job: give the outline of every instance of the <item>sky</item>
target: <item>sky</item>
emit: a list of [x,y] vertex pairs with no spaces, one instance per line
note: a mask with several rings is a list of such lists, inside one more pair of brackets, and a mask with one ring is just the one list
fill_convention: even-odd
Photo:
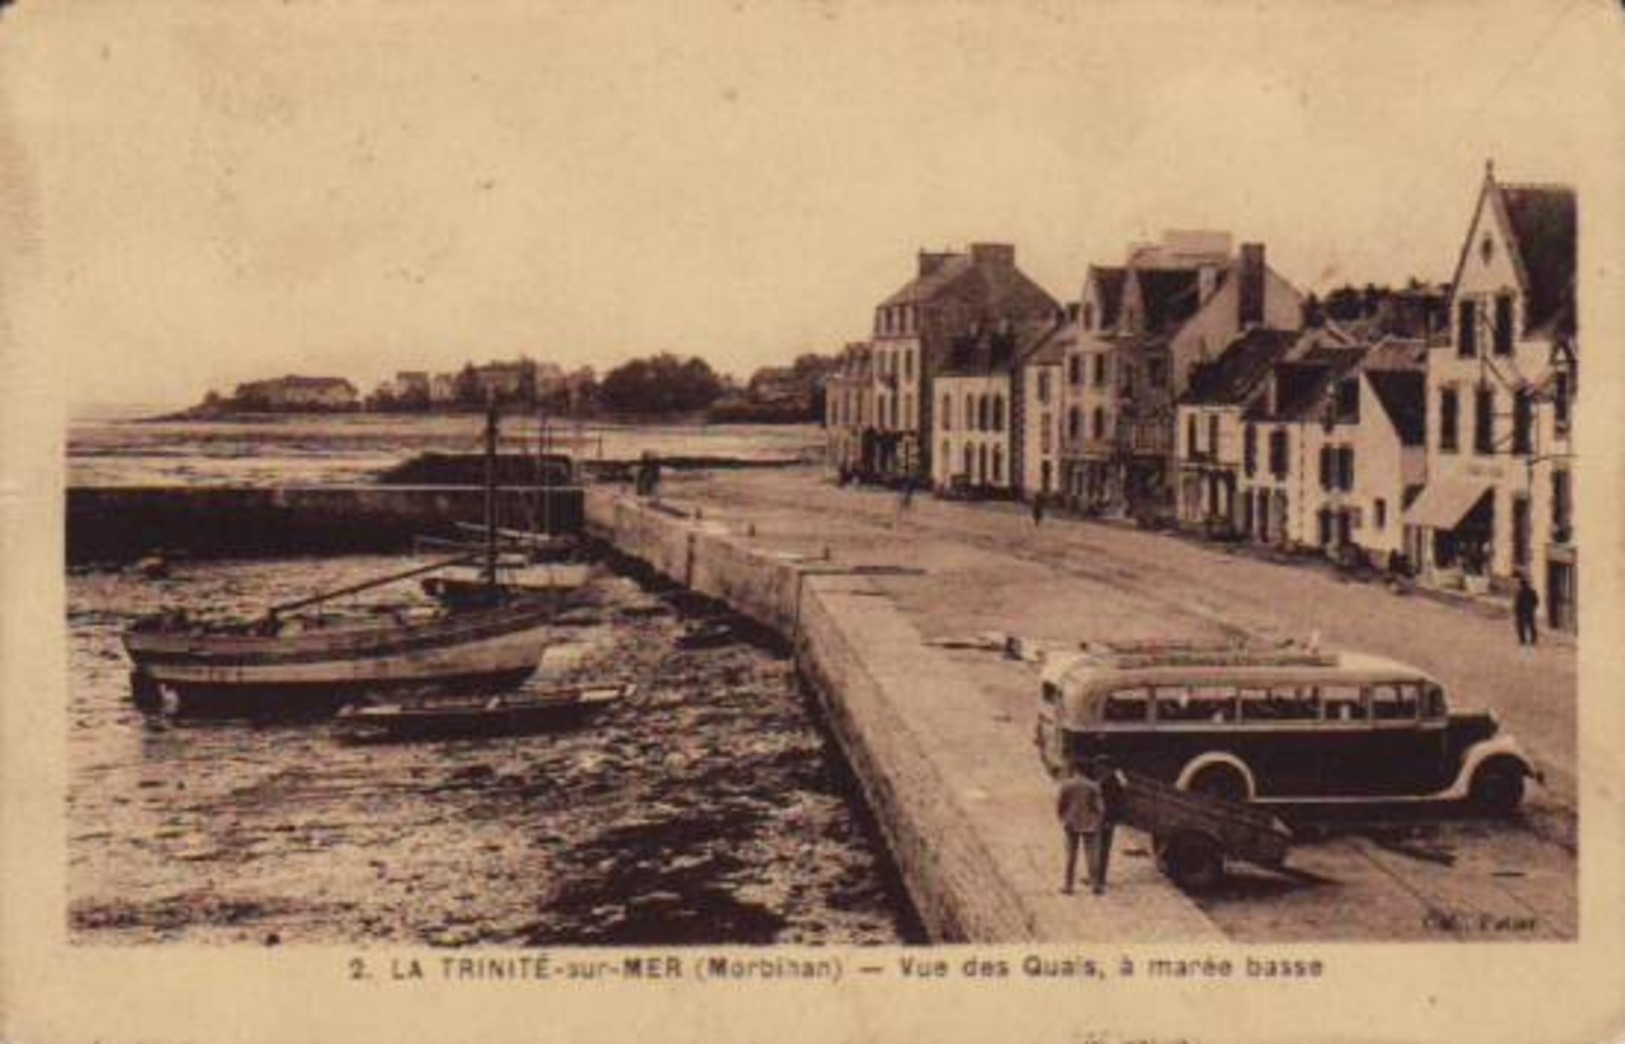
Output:
[[873,306],[912,275],[916,250],[1012,241],[1019,265],[1060,299],[1076,298],[1087,264],[1119,262],[1127,245],[1170,228],[1214,228],[1266,245],[1270,264],[1303,288],[1450,276],[1488,157],[1504,180],[1580,183],[1604,147],[1619,155],[1621,120],[1594,72],[1619,53],[1619,9],[1604,3],[1092,3],[870,2],[335,3],[23,2],[0,15],[0,175],[12,224],[4,306],[14,350],[60,376],[73,403],[188,402],[241,381],[290,372],[347,376],[366,389],[397,369],[452,370],[466,359],[529,356],[600,369],[653,350],[695,354],[736,375],[865,336]]

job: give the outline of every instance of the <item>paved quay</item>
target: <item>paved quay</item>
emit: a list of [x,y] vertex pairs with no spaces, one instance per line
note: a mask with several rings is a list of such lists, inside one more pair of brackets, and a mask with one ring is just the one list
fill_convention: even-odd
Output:
[[[919,494],[905,510],[896,492],[839,488],[810,468],[789,471],[681,476],[666,481],[662,501],[675,513],[764,557],[804,560],[808,590],[841,615],[873,670],[892,676],[889,690],[912,694],[900,708],[981,848],[1021,903],[1032,937],[1080,940],[1198,938],[1211,932],[1249,940],[1471,937],[1475,925],[1510,923],[1536,938],[1572,938],[1577,920],[1575,818],[1576,674],[1572,642],[1518,648],[1508,622],[1428,599],[1399,597],[1375,585],[1344,582],[1325,571],[1284,566],[1165,535],[1057,518],[1036,527],[1018,505],[949,503]],[[1129,833],[1118,842],[1111,893],[1103,899],[1057,895],[1061,858],[1050,783],[1031,745],[1037,670],[990,650],[945,648],[931,643],[991,632],[1058,644],[1112,637],[1318,636],[1325,645],[1377,653],[1415,664],[1440,676],[1456,700],[1491,708],[1547,773],[1547,786],[1533,789],[1524,818],[1508,825],[1464,820],[1343,831],[1293,849],[1294,880],[1247,873],[1198,905],[1171,887],[1154,871],[1145,838]]]
[[[712,519],[700,504],[664,500],[660,511],[611,491],[589,491],[587,510],[592,526],[667,575],[749,610],[797,639],[804,666],[823,692],[829,724],[843,745],[927,931],[938,941],[1197,941],[1221,937],[1209,918],[1163,880],[1148,858],[1118,858],[1109,896],[1061,895],[1062,835],[1054,813],[1054,788],[1034,755],[1030,716],[1011,713],[1007,694],[981,687],[947,651],[929,645],[877,577],[846,572],[836,562],[808,563],[791,547],[757,543],[747,521]],[[1146,840],[1124,830],[1119,848],[1146,853]]]

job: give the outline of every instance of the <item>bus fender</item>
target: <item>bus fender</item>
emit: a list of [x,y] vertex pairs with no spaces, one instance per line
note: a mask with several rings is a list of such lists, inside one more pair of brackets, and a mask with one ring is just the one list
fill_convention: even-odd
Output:
[[1256,799],[1257,795],[1256,781],[1249,767],[1239,758],[1232,754],[1222,751],[1211,751],[1199,755],[1186,764],[1175,783],[1177,789],[1188,790],[1192,782],[1203,769],[1216,765],[1222,765],[1232,768],[1240,774],[1245,782],[1248,800]]
[[1480,765],[1492,758],[1499,757],[1508,757],[1520,764],[1526,775],[1544,784],[1544,775],[1535,768],[1531,760],[1514,738],[1506,735],[1496,735],[1474,744],[1464,754],[1461,767],[1453,784],[1442,796],[1449,798],[1463,798],[1468,795],[1474,774]]

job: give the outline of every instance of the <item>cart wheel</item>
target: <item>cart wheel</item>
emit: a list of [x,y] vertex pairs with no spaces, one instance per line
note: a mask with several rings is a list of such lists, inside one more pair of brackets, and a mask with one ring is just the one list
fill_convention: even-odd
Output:
[[1195,832],[1184,832],[1165,839],[1156,845],[1158,866],[1177,886],[1186,891],[1197,892],[1209,890],[1218,884],[1224,873],[1223,855],[1219,845],[1211,838]]
[[130,672],[129,678],[134,706],[145,713],[158,713],[164,709],[164,700],[161,687],[146,672],[137,670]]

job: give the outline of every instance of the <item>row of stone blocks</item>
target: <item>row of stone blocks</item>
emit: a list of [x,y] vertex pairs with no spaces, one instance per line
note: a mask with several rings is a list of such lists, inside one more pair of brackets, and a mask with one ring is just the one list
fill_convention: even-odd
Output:
[[1030,913],[967,818],[954,780],[945,779],[932,742],[908,719],[906,687],[922,680],[907,670],[906,660],[927,654],[917,632],[887,600],[851,593],[861,579],[811,573],[795,560],[755,549],[719,524],[653,510],[646,502],[594,489],[586,495],[587,530],[656,571],[695,592],[723,602],[790,641],[879,826],[924,929],[934,941],[1015,942],[1036,936]]

